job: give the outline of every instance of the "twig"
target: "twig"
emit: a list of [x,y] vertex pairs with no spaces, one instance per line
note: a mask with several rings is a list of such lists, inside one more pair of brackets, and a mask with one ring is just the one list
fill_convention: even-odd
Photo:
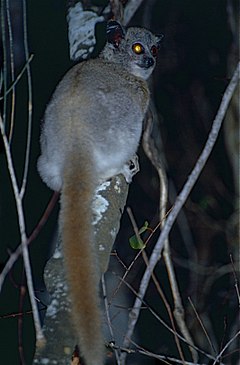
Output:
[[234,340],[235,341],[240,334],[240,331],[238,331],[226,344],[216,358],[213,364],[214,365],[216,365],[221,358],[223,354],[226,350],[231,344]]
[[122,3],[118,0],[110,0],[110,6],[115,20],[122,22],[123,12],[123,7]]
[[[161,297],[167,310],[171,323],[174,332],[176,332],[175,324],[174,321],[170,306],[162,290],[154,273],[152,271],[152,279],[157,289],[157,290]],[[127,208],[127,211],[131,220],[132,225],[136,236],[139,241],[140,237],[136,222],[130,208]],[[183,354],[178,337],[174,334],[176,344],[181,358],[184,364],[184,358]],[[141,249],[143,259],[146,265],[147,268],[148,266],[148,258],[144,249],[142,251]],[[161,219],[162,217],[161,224],[165,218],[162,215]],[[165,184],[164,187],[166,186]]]
[[[153,125],[153,117],[152,115],[148,118],[147,122],[143,137],[143,144],[144,150],[147,156],[154,166],[158,173],[160,184],[159,216],[161,224],[161,228],[163,228],[165,222],[168,197],[168,184],[165,169],[154,142],[153,138],[151,138],[151,133]],[[174,267],[171,256],[171,251],[169,241],[167,238],[164,244],[164,248],[163,255],[168,274],[171,290],[174,301],[174,316],[179,327],[182,333],[186,339],[188,343],[193,344],[193,341],[186,324],[185,319],[185,315],[181,297],[176,278]],[[194,361],[197,362],[198,358],[196,351],[190,346],[190,351],[192,355]]]
[[143,1],[144,0],[129,0],[124,10],[123,25],[126,26],[129,22],[137,10],[140,6]]
[[199,158],[181,192],[176,200],[171,212],[167,218],[161,233],[152,253],[149,261],[149,265],[143,276],[140,284],[139,291],[129,317],[130,318],[127,332],[124,343],[124,347],[128,347],[137,321],[139,316],[141,306],[153,271],[158,261],[166,240],[179,212],[186,201],[202,170],[205,165],[217,139],[223,120],[234,91],[238,82],[240,67],[240,62],[238,65],[230,82],[224,94],[218,111],[216,117],[213,122],[212,128],[209,134],[207,141]]
[[152,352],[142,348],[142,347],[138,345],[133,341],[130,342],[135,346],[136,346],[137,350],[133,349],[127,349],[123,347],[119,347],[114,345],[113,347],[122,351],[123,352],[127,352],[128,354],[137,353],[153,358],[160,360],[168,364],[170,364],[166,361],[171,361],[171,365],[173,361],[175,364],[184,364],[185,362],[185,365],[208,365],[205,363],[195,363],[186,361],[183,363],[183,361],[176,358],[170,357],[172,356],[162,355],[156,354]]
[[2,79],[3,85],[3,98],[2,117],[2,122],[4,126],[6,125],[7,105],[7,98],[6,94],[7,88],[7,50],[6,33],[5,14],[4,2],[5,1],[1,0],[1,26],[1,36],[2,40],[3,56],[3,81]]
[[[17,317],[18,327],[18,345],[19,355],[21,363],[21,365],[25,365],[26,364],[24,355],[23,336],[23,316],[21,315]],[[20,287],[19,309],[19,313],[23,313],[24,300],[27,292],[25,284],[22,283]],[[22,282],[24,279],[24,271],[23,269],[22,278]]]
[[230,254],[230,257],[232,268],[233,273],[234,277],[234,285],[236,292],[236,293],[238,300],[238,305],[240,308],[240,299],[239,284],[238,279],[236,274],[236,270],[234,264],[232,254]]
[[[14,63],[13,44],[13,38],[11,21],[9,4],[9,0],[7,0],[6,3],[6,11],[8,28],[9,44],[10,63],[10,67],[11,81],[13,82],[15,77],[14,76]],[[14,125],[15,107],[15,86],[13,86],[12,91],[11,107],[10,124],[10,129],[9,136],[8,140],[10,145],[11,143],[13,132]]]
[[[157,289],[157,290],[161,297],[163,301],[169,316],[174,333],[174,336],[176,344],[181,360],[184,365],[185,363],[185,361],[182,349],[180,344],[179,339],[176,335],[176,328],[170,305],[169,304],[162,289],[161,288],[159,283],[154,273],[152,273],[152,279]],[[143,257],[146,264],[147,266],[148,264],[148,259],[146,255],[145,251],[143,251]]]
[[[28,126],[27,135],[26,148],[24,164],[24,169],[22,183],[20,191],[20,197],[23,198],[25,191],[27,180],[28,170],[29,166],[30,148],[31,141],[32,121],[32,90],[31,75],[30,64],[27,61],[26,65],[27,74],[28,94]],[[25,57],[26,61],[30,60],[29,59],[29,54],[27,36],[27,25],[26,0],[23,0],[23,37],[24,43]]]
[[29,294],[31,304],[33,312],[34,323],[36,331],[36,336],[37,342],[40,346],[44,342],[44,338],[43,333],[41,327],[39,315],[37,305],[35,299],[31,268],[29,254],[27,246],[27,239],[25,227],[25,223],[23,207],[21,196],[20,196],[15,173],[13,165],[12,154],[11,156],[10,146],[8,142],[3,123],[1,116],[0,117],[0,128],[5,149],[8,167],[12,185],[17,208],[19,229],[20,231],[22,249],[23,253],[23,257],[26,274],[27,283]]
[[[227,264],[216,268],[214,266],[209,268],[209,270],[206,270],[206,274],[205,272],[206,278],[204,283],[204,287],[202,290],[202,295],[203,297],[207,297],[209,292],[210,292],[212,286],[220,277],[230,273],[232,273],[232,266],[231,264]],[[204,274],[204,270],[199,274]]]
[[[138,259],[141,255],[144,248],[142,248],[142,249],[138,251],[137,255],[135,256],[131,262],[128,267],[123,263],[117,255],[116,256],[118,260],[122,266],[124,268],[125,272],[123,276],[123,280],[125,280],[128,274],[131,272],[132,268]],[[161,222],[157,224],[157,226],[153,229],[151,229],[151,233],[144,243],[145,245],[146,247],[151,238],[159,228],[161,224]],[[121,285],[123,284],[120,281],[112,296],[112,298],[114,297],[119,290]],[[128,207],[127,212],[129,212],[128,208],[129,209],[131,213],[131,209],[129,208]],[[136,227],[133,226],[135,232],[135,231]],[[166,214],[169,214],[170,210],[169,212]],[[130,221],[131,219],[129,215]],[[137,237],[137,234],[135,233],[136,235]],[[139,240],[139,237],[138,238]]]
[[[179,327],[188,344],[193,345],[193,341],[185,321],[185,313],[179,289],[176,278],[174,267],[172,262],[169,242],[167,239],[164,248],[163,255],[167,270],[174,302],[174,316]],[[193,347],[189,346],[189,349],[192,355],[193,361],[196,362],[198,361],[198,357],[197,353],[194,349]]]
[[188,297],[188,299],[193,310],[196,316],[198,321],[200,324],[209,344],[212,349],[213,353],[217,354],[216,353],[216,351],[212,342],[211,341],[206,329],[193,303],[190,297]]
[[[102,287],[103,291],[103,295],[104,301],[105,309],[107,320],[108,325],[110,333],[112,338],[111,342],[114,343],[115,343],[114,335],[113,333],[111,321],[109,310],[109,305],[107,297],[106,285],[104,275],[104,273],[101,278]],[[112,347],[113,351],[114,351],[117,363],[117,365],[121,365],[120,360],[119,354],[117,349],[113,346]]]
[[192,365],[205,365],[207,364],[202,364],[185,361],[185,360],[183,361],[179,359],[171,357],[171,356],[164,355],[160,355],[147,350],[143,348],[137,344],[133,341],[131,341],[136,347],[138,349],[138,353],[142,354],[149,357],[158,359],[164,361],[164,360],[168,361],[174,362],[175,364]]
[[[50,201],[49,202],[47,207],[39,222],[38,223],[27,240],[27,244],[29,245],[37,236],[48,219],[48,218],[54,207],[58,199],[60,193],[54,192]],[[1,292],[4,281],[7,275],[12,268],[14,264],[22,253],[22,247],[20,244],[15,251],[11,253],[11,254],[2,271],[0,275],[0,292]]]
[[135,235],[139,243],[141,240],[141,236],[140,238],[139,230],[136,223],[134,216],[130,207],[126,207],[128,208],[126,209],[132,225]]
[[[187,343],[186,339],[180,334],[173,330],[151,307],[144,299],[141,299],[141,304],[145,306],[156,319],[167,329],[174,335],[175,335],[185,343],[192,347],[197,351],[201,353],[211,360],[215,360],[216,358],[210,354],[209,354],[195,345],[191,345]],[[136,291],[128,282],[124,281],[123,280],[122,278],[118,276],[119,280],[124,282],[124,283],[132,292],[136,297],[140,299],[139,295]],[[129,349],[129,345],[126,347],[123,345],[124,349],[125,347],[125,352],[130,353],[131,351],[131,349]],[[129,344],[131,343],[132,341],[133,340],[129,339]],[[222,363],[219,364],[223,365]]]
[[[34,56],[35,55],[31,54],[22,69],[19,73],[17,77],[16,77],[14,81],[9,87],[6,91],[6,97],[9,94],[20,80],[26,69],[28,65],[32,60]],[[0,101],[4,99],[4,97],[0,97]]]
[[238,63],[237,67],[231,80],[223,96],[219,109],[215,118],[213,122],[212,128],[209,134],[207,141],[199,158],[197,161],[182,190],[178,196],[174,205],[171,212],[166,220],[164,227],[161,233],[150,260],[151,269],[153,270],[158,260],[159,254],[163,248],[165,240],[168,236],[173,224],[174,223],[179,212],[186,201],[191,191],[204,167],[213,148],[218,136],[221,126],[234,91],[237,85],[239,77],[240,67],[240,63]]

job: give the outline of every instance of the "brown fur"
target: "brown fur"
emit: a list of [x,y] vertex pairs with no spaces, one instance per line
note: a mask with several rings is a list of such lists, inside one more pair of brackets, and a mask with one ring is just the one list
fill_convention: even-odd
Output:
[[[93,167],[88,155],[88,161],[83,157],[76,156],[72,153],[70,161],[66,161],[67,167],[64,172],[63,188],[61,198],[61,214],[60,218],[65,262],[67,270],[67,277],[71,294],[73,318],[78,333],[80,351],[85,359],[87,365],[99,365],[103,364],[103,346],[101,332],[101,318],[99,306],[99,300],[97,295],[98,289],[99,275],[95,249],[93,239],[93,230],[89,229],[92,219],[91,207],[94,189],[93,183],[90,183],[94,180],[93,171]],[[78,162],[82,160],[81,167]],[[91,232],[89,238],[89,231]]]

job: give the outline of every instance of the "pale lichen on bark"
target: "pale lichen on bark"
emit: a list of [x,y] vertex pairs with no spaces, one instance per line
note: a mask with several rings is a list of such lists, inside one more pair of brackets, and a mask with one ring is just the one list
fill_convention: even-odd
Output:
[[[48,262],[44,271],[44,277],[47,289],[52,300],[48,306],[44,322],[43,330],[46,341],[46,346],[41,349],[37,349],[34,360],[34,364],[63,365],[68,365],[77,340],[73,323],[71,317],[71,309],[67,283],[64,271],[64,260],[60,240],[58,240],[54,255]],[[94,201],[96,205],[93,210],[95,212],[93,224],[94,222],[96,253],[98,251],[100,272],[104,273],[107,269],[112,248],[119,230],[121,216],[126,202],[128,190],[128,185],[122,175],[118,175],[109,181],[102,184],[98,190]]]

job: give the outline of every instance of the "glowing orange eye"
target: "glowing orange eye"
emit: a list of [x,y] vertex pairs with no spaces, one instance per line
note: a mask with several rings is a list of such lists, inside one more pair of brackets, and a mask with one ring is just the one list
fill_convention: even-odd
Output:
[[151,51],[151,52],[153,56],[153,57],[157,57],[158,51],[157,47],[156,46],[152,46]]
[[144,48],[140,43],[137,43],[133,44],[132,48],[134,52],[134,53],[139,54],[145,53],[144,52]]

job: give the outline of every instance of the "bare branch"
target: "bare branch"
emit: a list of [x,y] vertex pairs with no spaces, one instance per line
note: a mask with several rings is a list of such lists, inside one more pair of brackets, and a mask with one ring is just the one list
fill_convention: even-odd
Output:
[[[6,12],[8,28],[9,39],[9,43],[10,63],[10,67],[11,81],[13,82],[15,77],[14,76],[14,64],[13,45],[13,37],[11,20],[10,13],[9,1],[10,0],[6,1]],[[12,89],[11,107],[10,124],[9,143],[11,144],[12,137],[13,133],[14,124],[15,108],[15,96],[16,98],[15,91],[15,86],[13,86]]]
[[[115,342],[113,330],[111,322],[110,314],[109,309],[109,304],[107,296],[107,292],[105,279],[104,274],[101,277],[101,281],[103,293],[104,303],[106,315],[109,331],[111,335],[111,341],[114,345]],[[114,346],[112,346],[116,359],[117,365],[121,365],[120,360],[119,354],[117,350]]]
[[[215,361],[215,357],[205,351],[201,349],[197,346],[193,344],[194,345],[190,345],[184,337],[177,332],[172,329],[151,307],[145,300],[144,298],[140,299],[139,295],[136,291],[129,283],[125,281],[120,277],[119,276],[119,280],[123,282],[132,292],[135,296],[141,300],[141,306],[143,305],[147,307],[147,308],[150,312],[159,322],[160,323],[174,335],[175,335],[185,343],[192,347],[197,351],[204,355],[208,358]],[[123,344],[124,352],[127,353],[131,353],[131,349],[129,349],[129,344],[131,343],[135,343],[130,339],[129,338],[129,343],[127,347],[126,348]],[[220,365],[223,365],[222,361],[221,363],[220,361]],[[122,361],[122,357],[121,355],[121,359]],[[123,359],[125,358],[123,355]],[[123,361],[122,364],[124,363]]]
[[[164,226],[166,217],[168,196],[168,183],[164,165],[159,153],[155,145],[153,138],[151,137],[151,133],[154,121],[157,117],[154,107],[152,107],[152,112],[147,121],[145,130],[143,136],[143,147],[146,154],[154,166],[158,173],[160,184],[159,214],[159,218],[161,223],[161,229]],[[193,341],[185,321],[185,315],[181,297],[177,282],[173,263],[172,262],[170,245],[168,239],[165,240],[164,247],[163,256],[167,271],[171,289],[172,294],[174,301],[174,316],[178,325],[182,333],[189,344],[193,345]],[[194,361],[197,362],[198,358],[197,352],[190,346],[190,351],[192,355]]]
[[231,344],[232,342],[236,340],[239,335],[240,337],[240,331],[238,331],[227,343],[223,348],[219,354],[216,358],[213,364],[214,365],[216,365],[221,358],[223,354],[226,350]]
[[[171,309],[163,292],[154,273],[152,273],[152,279],[157,289],[157,290],[161,297],[167,310],[171,323],[173,329],[176,333],[176,331],[175,325]],[[163,204],[162,206],[160,202],[160,214],[162,218],[160,225],[162,225],[165,218],[162,213],[162,209],[165,213],[166,208],[167,198],[167,190],[164,191],[165,187],[166,189],[166,184],[164,184],[160,186],[163,190],[163,200],[162,198],[161,200],[162,196],[160,193],[160,201],[164,203]],[[149,133],[149,127],[150,123],[148,123],[148,124],[145,131],[144,130],[144,135],[143,139],[145,140],[143,144],[145,152],[146,154],[146,150],[150,153],[154,151],[149,147],[149,144],[145,141],[149,141],[150,134]],[[134,218],[130,208],[126,208],[129,215],[135,234],[138,240],[140,240],[140,237],[136,222]],[[178,349],[181,358],[184,364],[184,358],[180,343],[178,337],[174,334],[176,345]],[[143,259],[146,265],[147,267],[148,265],[148,258],[146,253],[144,249],[141,251]],[[123,357],[126,356],[126,353],[121,356]],[[161,176],[165,176],[164,172]]]
[[204,325],[204,324],[197,311],[190,297],[188,297],[188,299],[193,310],[200,325],[206,337],[209,344],[212,349],[213,353],[217,354],[216,353],[216,351],[212,342],[209,335],[208,334],[207,330]]
[[21,79],[28,65],[32,60],[34,56],[35,55],[31,54],[20,72],[8,89],[6,91],[6,95],[2,97],[0,97],[0,101],[4,99],[4,97],[8,95],[15,87],[16,85]]
[[144,0],[129,0],[126,6],[124,11],[123,24],[125,26],[127,25],[137,10],[140,6],[143,1]]
[[240,63],[238,63],[237,67],[231,80],[223,96],[219,109],[215,118],[213,122],[212,128],[209,134],[207,141],[201,154],[196,164],[188,178],[181,192],[178,196],[170,214],[167,219],[150,260],[151,268],[153,270],[158,260],[158,256],[162,249],[165,241],[168,236],[173,224],[174,223],[179,212],[185,203],[200,174],[202,171],[212,151],[216,141],[224,118],[229,104],[239,79]]
[[[133,341],[130,341],[137,347],[138,351],[137,352],[149,357],[161,360],[164,362],[166,361],[166,364],[170,364],[171,365],[173,361],[175,364],[192,365],[207,365],[202,363],[201,364],[194,362],[189,362],[184,360],[184,361],[170,356],[162,355],[154,353],[143,348],[137,344]],[[171,361],[171,364],[167,362],[167,361]]]
[[[49,202],[47,207],[41,218],[29,237],[28,236],[27,243],[28,245],[35,239],[41,230],[48,219],[50,214],[52,211],[58,199],[60,193],[54,192],[50,201]],[[19,245],[15,251],[11,253],[11,254],[2,271],[0,275],[0,293],[2,289],[2,286],[7,275],[9,273],[12,268],[14,264],[22,253],[22,247],[20,243]]]
[[236,293],[238,300],[238,305],[240,309],[240,297],[239,282],[237,276],[236,271],[233,260],[232,254],[230,254],[230,258],[232,267],[232,271],[234,276],[234,285],[236,292]]
[[[27,79],[28,89],[28,122],[27,139],[26,144],[25,159],[23,177],[22,183],[20,191],[20,197],[23,198],[25,192],[27,180],[28,171],[29,167],[30,149],[31,142],[32,122],[32,87],[31,76],[30,65],[28,61],[26,64]],[[27,25],[26,0],[23,0],[23,20],[24,42],[25,58],[27,62],[29,59],[28,41],[27,38]]]
[[32,276],[32,272],[30,262],[29,254],[27,244],[27,239],[25,227],[25,221],[23,208],[22,199],[20,195],[17,183],[10,147],[5,131],[4,124],[0,115],[0,128],[2,136],[5,149],[8,167],[9,172],[13,189],[17,209],[18,217],[18,221],[21,238],[21,242],[23,254],[24,265],[26,273],[27,284],[29,293],[30,300],[33,312],[33,315],[36,332],[37,344],[41,345],[44,341],[44,337],[41,328],[40,320],[37,306],[35,298]]
[[[128,349],[121,347],[115,346],[114,344],[113,348],[121,350],[122,352],[126,352],[130,354],[133,353],[138,353],[149,357],[152,358],[160,360],[168,365],[168,364],[171,365],[173,361],[174,363],[174,364],[193,365],[208,365],[205,363],[200,363],[184,361],[181,360],[173,357],[159,354],[154,353],[143,348],[133,341],[130,342],[137,348],[135,349]],[[171,363],[167,362],[170,361],[171,361]]]
[[142,303],[144,297],[153,271],[158,261],[166,240],[179,212],[186,201],[191,191],[197,180],[207,161],[209,156],[211,153],[216,141],[226,112],[234,91],[238,83],[240,67],[240,63],[239,63],[229,84],[223,96],[218,112],[214,121],[206,143],[200,156],[181,192],[176,200],[171,212],[167,218],[159,238],[151,255],[148,266],[143,276],[140,284],[139,291],[129,316],[129,325],[123,346],[128,347],[137,321],[139,316]]
[[110,0],[110,4],[112,12],[114,16],[114,19],[118,21],[122,22],[123,14],[123,8],[122,3],[118,0]]

